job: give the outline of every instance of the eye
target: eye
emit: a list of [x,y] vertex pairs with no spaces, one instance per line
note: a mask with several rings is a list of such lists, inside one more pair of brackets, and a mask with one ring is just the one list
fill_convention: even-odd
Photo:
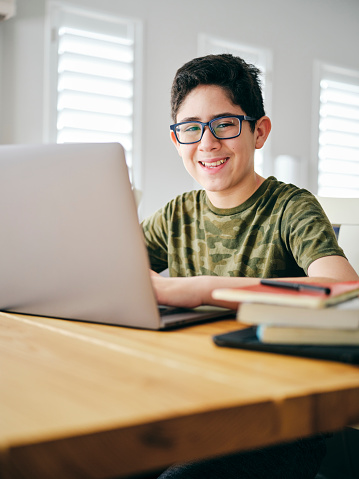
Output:
[[196,124],[192,124],[184,126],[183,131],[186,132],[196,132],[200,130],[202,130],[201,129],[200,125]]
[[222,121],[217,125],[214,127],[217,129],[225,129],[223,128],[234,126],[233,122],[231,121]]

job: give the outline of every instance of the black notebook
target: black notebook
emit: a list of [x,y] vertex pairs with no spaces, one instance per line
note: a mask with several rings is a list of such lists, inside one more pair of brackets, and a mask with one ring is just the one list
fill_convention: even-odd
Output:
[[214,343],[219,346],[275,353],[327,360],[337,361],[354,364],[359,364],[359,347],[355,346],[299,345],[289,345],[283,344],[263,343],[259,341],[256,335],[256,325],[248,328],[237,330],[227,333],[214,336],[213,339]]

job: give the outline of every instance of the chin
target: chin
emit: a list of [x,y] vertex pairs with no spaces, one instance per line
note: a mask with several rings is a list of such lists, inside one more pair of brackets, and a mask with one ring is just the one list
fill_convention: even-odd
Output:
[[231,185],[225,184],[224,185],[223,180],[221,181],[217,181],[215,180],[211,181],[207,180],[201,181],[201,179],[194,179],[206,190],[212,192],[219,192],[227,190],[230,186]]

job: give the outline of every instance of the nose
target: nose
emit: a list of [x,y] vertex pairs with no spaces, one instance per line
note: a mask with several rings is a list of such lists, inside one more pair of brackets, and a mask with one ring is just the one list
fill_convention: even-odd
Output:
[[208,151],[219,148],[220,146],[220,140],[216,138],[210,130],[208,126],[209,125],[205,126],[203,135],[201,140],[199,143],[199,148],[204,151]]

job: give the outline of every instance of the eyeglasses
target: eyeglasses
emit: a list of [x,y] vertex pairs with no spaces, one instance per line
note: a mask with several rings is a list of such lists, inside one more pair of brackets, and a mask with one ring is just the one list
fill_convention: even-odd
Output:
[[201,141],[203,136],[205,127],[208,126],[215,138],[220,139],[231,139],[239,136],[241,132],[242,121],[257,121],[253,117],[241,115],[235,115],[231,116],[226,116],[215,118],[206,123],[198,121],[190,121],[182,122],[170,125],[170,129],[173,131],[178,142],[182,144],[192,144]]

